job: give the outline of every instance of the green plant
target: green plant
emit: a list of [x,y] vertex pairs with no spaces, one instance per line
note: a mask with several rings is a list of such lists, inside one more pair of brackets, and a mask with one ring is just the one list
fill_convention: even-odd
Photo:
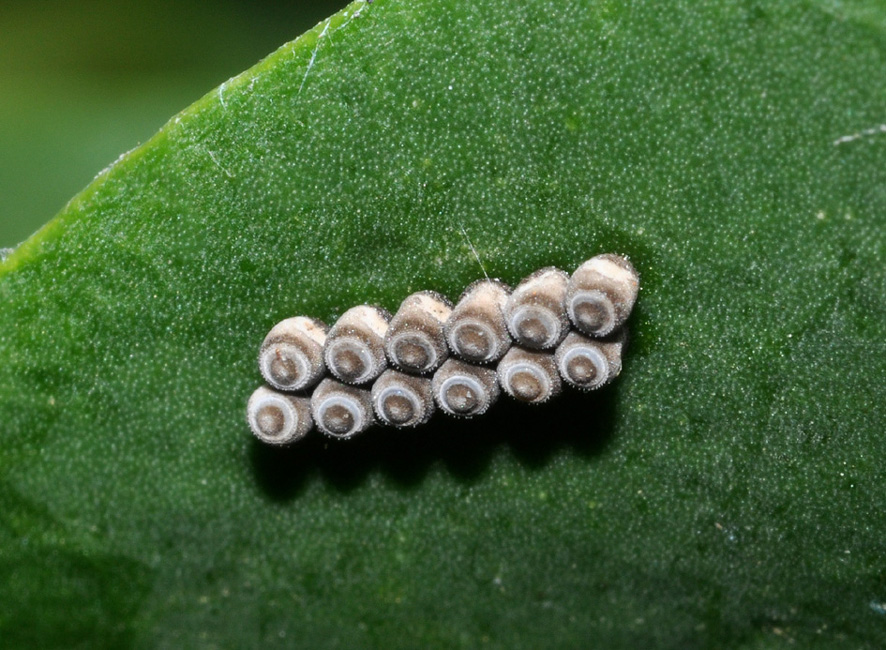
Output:
[[[380,0],[356,3],[177,115],[148,143],[121,158],[0,267],[0,644],[11,646],[371,646],[776,647],[788,642],[850,648],[882,646],[886,595],[883,472],[886,387],[886,158],[885,11],[878,3],[620,3]],[[625,368],[616,386],[591,397],[571,394],[540,410],[506,403],[474,423],[436,418],[419,433],[376,430],[343,445],[315,436],[289,451],[261,448],[243,423],[245,401],[259,381],[255,354],[272,323],[298,313],[330,320],[350,306],[369,301],[392,309],[411,291],[431,288],[450,295],[485,272],[512,282],[546,264],[568,268],[604,250],[628,254],[643,276]]]

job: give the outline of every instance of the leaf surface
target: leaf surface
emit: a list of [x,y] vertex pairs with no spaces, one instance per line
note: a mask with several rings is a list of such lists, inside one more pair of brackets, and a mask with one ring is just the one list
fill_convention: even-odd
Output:
[[[353,4],[173,118],[154,138],[107,169],[55,219],[0,266],[0,645],[55,647],[418,647],[776,647],[789,642],[851,648],[882,646],[886,633],[883,472],[886,387],[886,60],[886,13],[879,4],[761,3],[378,0]],[[258,384],[257,347],[275,321],[300,313],[332,321],[348,307],[368,301],[393,309],[411,291],[432,288],[453,297],[484,272],[512,283],[543,265],[567,268],[606,250],[628,254],[643,275],[630,352],[617,385],[592,396],[571,394],[537,410],[506,402],[475,422],[436,419],[418,432],[373,431],[349,443],[325,442],[319,434],[287,452],[253,442],[244,421],[244,402]]]

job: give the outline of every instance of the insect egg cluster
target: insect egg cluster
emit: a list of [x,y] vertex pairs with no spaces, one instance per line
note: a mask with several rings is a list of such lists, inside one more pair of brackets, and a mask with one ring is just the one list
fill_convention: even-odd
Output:
[[542,268],[524,279],[513,289],[496,279],[482,279],[468,285],[456,305],[434,291],[421,291],[408,296],[393,315],[380,307],[365,305],[350,308],[330,327],[315,319],[299,316],[283,320],[272,328],[260,347],[259,368],[267,384],[257,389],[248,400],[247,420],[255,436],[268,444],[285,445],[299,440],[315,427],[331,438],[349,439],[375,424],[412,428],[428,422],[437,408],[455,417],[472,417],[485,413],[503,392],[525,403],[544,403],[559,393],[564,383],[585,391],[608,384],[619,374],[625,338],[624,325],[638,296],[639,276],[626,257],[604,253],[584,262],[571,275],[554,267]]

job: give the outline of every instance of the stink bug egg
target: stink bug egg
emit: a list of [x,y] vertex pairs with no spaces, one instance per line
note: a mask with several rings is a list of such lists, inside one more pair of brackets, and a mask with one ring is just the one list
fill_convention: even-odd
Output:
[[572,386],[585,390],[595,389],[611,382],[621,371],[621,359],[624,342],[623,332],[611,339],[593,339],[576,332],[571,332],[556,350],[555,357],[558,369],[563,379]]
[[503,390],[511,396],[521,401],[529,403],[543,403],[559,393],[561,389],[561,379],[552,353],[548,352],[532,351],[517,347],[512,347],[499,363],[497,370],[498,380]]
[[315,424],[323,433],[334,438],[346,439],[355,436],[368,428],[374,422],[370,390],[348,385],[327,377],[318,385],[311,397],[311,410]]
[[262,375],[271,386],[279,390],[290,391],[304,390],[313,386],[320,380],[325,372],[323,356],[323,346],[326,340],[327,326],[320,321],[305,317],[294,317],[283,320],[273,327],[263,341],[259,355],[259,366]]
[[483,414],[499,397],[499,388],[494,370],[449,358],[435,374],[432,381],[432,390],[435,401],[442,410],[451,415],[463,417],[471,417]]
[[384,349],[384,338],[391,315],[380,307],[361,305],[348,310],[338,319],[329,332],[324,349],[325,363],[334,376],[349,384],[362,384],[372,381],[384,371],[387,365]]
[[531,348],[546,349],[555,347],[565,336],[570,326],[565,307],[565,298],[569,275],[563,271],[550,266],[535,272],[520,282],[514,290],[505,306],[505,315],[509,330],[518,344]]
[[449,352],[443,330],[444,325],[452,311],[452,303],[441,295],[431,291],[423,291],[412,294],[405,299],[391,321],[385,337],[385,349],[391,363],[405,372],[423,374],[432,372],[444,362],[448,356]]
[[[627,258],[605,253],[582,263],[571,276],[552,266],[527,275],[513,291],[501,281],[486,278],[468,285],[455,307],[443,295],[423,290],[406,297],[393,317],[381,307],[362,305],[347,310],[330,329],[317,320],[298,316],[279,322],[267,335],[260,349],[259,367],[270,386],[257,389],[247,403],[247,420],[255,436],[268,444],[284,445],[300,439],[314,426],[330,438],[349,439],[377,423],[400,428],[417,427],[429,421],[437,407],[451,416],[467,418],[484,414],[503,392],[525,403],[542,404],[561,392],[564,383],[582,390],[593,390],[612,382],[621,371],[626,335],[624,325],[638,296],[639,276]],[[289,395],[278,391],[307,391],[316,385],[310,397]]]
[[254,435],[263,442],[274,445],[285,445],[297,441],[306,435],[313,426],[309,398],[284,394],[263,386],[252,393],[247,405],[247,420]]
[[566,295],[566,306],[569,317],[577,329],[591,336],[600,337],[606,336],[622,325],[628,317],[636,300],[639,286],[639,277],[635,269],[626,258],[612,254],[604,254],[592,258],[581,265],[571,276]]
[[384,372],[372,386],[371,393],[374,410],[380,421],[386,424],[397,427],[415,427],[427,422],[435,410],[431,387],[431,379],[412,375],[389,369]]
[[503,356],[512,343],[504,317],[504,309],[510,292],[507,286],[497,280],[485,279],[474,282],[468,286],[457,303],[445,325],[446,338],[452,352],[464,360],[475,363],[495,362]]

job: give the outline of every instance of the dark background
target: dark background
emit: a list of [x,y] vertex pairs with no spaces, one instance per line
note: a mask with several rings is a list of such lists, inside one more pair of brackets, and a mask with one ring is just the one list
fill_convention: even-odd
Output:
[[346,0],[304,0],[278,1],[214,0],[192,2],[117,0],[21,0],[0,3],[0,248],[16,246],[48,221],[78,192],[118,156],[150,138],[171,117],[227,79],[244,70],[347,4]]

